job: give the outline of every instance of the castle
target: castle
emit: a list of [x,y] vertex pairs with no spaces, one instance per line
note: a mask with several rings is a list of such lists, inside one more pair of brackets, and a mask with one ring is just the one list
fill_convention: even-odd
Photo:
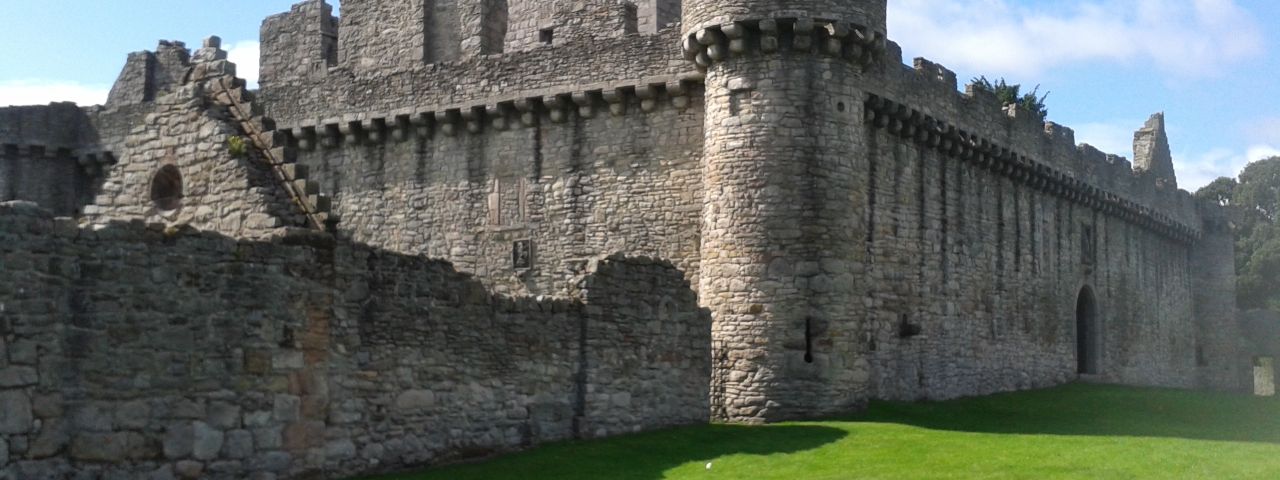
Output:
[[1233,244],[1223,211],[1178,189],[1162,115],[1135,134],[1135,163],[1074,142],[1073,132],[972,85],[960,94],[955,73],[925,59],[906,67],[886,29],[886,0],[345,0],[340,20],[323,0],[307,0],[262,23],[261,89],[248,91],[214,36],[193,52],[177,41],[130,55],[105,106],[66,105],[0,108],[0,326],[0,478],[59,478],[70,473],[166,477],[265,478],[341,477],[490,454],[558,439],[595,437],[716,420],[755,423],[849,412],[874,399],[942,399],[1089,381],[1184,388],[1244,389],[1252,379],[1235,314]]

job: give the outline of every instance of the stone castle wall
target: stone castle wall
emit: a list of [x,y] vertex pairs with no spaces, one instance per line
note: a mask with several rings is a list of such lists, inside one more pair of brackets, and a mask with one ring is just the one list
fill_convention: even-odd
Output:
[[[1153,117],[1136,138],[1134,162],[1075,143],[1074,133],[971,86],[960,94],[954,73],[924,58],[903,66],[900,49],[884,36],[884,2],[702,0],[679,2],[441,0],[344,2],[341,20],[320,0],[309,0],[263,23],[263,88],[231,99],[261,127],[251,135],[194,83],[171,86],[177,67],[195,68],[174,43],[131,57],[108,107],[88,110],[67,149],[95,185],[85,215],[99,225],[128,218],[220,232],[262,254],[244,261],[290,277],[279,292],[292,300],[266,304],[294,323],[271,323],[267,333],[213,332],[262,347],[242,368],[288,376],[283,406],[253,396],[286,383],[223,388],[246,412],[269,405],[285,440],[260,448],[295,468],[357,472],[516,448],[547,439],[607,435],[704,419],[709,408],[717,418],[753,422],[844,412],[872,399],[939,399],[1053,385],[1080,378],[1124,384],[1235,389],[1244,385],[1248,362],[1234,318],[1232,246],[1219,210],[1178,189],[1161,117]],[[337,244],[275,245],[283,227],[303,224],[266,162],[283,161],[309,197],[331,199]],[[191,187],[180,212],[158,212],[146,189],[164,165],[175,165]],[[222,473],[252,466],[219,450],[216,457],[177,456]],[[239,160],[228,155],[225,142],[238,133],[269,145]],[[134,446],[146,428],[90,428]],[[195,54],[220,74],[234,74],[215,46]],[[265,360],[286,337],[296,341],[285,368]],[[57,206],[72,194],[11,193]],[[28,118],[0,119],[0,132],[23,131]],[[661,17],[684,14],[681,28],[660,28]],[[148,468],[195,468],[145,459]],[[227,252],[198,250],[220,266]],[[703,337],[707,313],[710,309],[714,342]],[[617,252],[658,260],[623,260]]]
[[495,297],[481,284],[444,263],[334,240],[324,234],[296,231],[264,241],[237,240],[218,234],[121,222],[85,230],[26,203],[0,204],[0,255],[6,275],[0,278],[0,438],[0,478],[62,478],[70,472],[215,478],[340,477],[507,451],[547,441],[605,435],[707,421],[710,322],[683,276],[667,263],[618,257],[601,261],[582,278],[578,300]]
[[[942,398],[1056,384],[1076,377],[1076,303],[1086,289],[1098,304],[1100,381],[1170,386],[1235,385],[1204,369],[1204,351],[1230,351],[1229,314],[1206,319],[1191,302],[1192,292],[1231,288],[1228,276],[1200,274],[1202,220],[1190,195],[1178,189],[1159,147],[1164,130],[1148,125],[1137,170],[1126,160],[1074,142],[1072,131],[1016,109],[1005,109],[986,91],[958,92],[954,73],[922,58],[909,68],[883,32],[883,3],[816,8],[812,24],[770,12],[772,23],[756,22],[751,1],[738,8],[685,3],[685,15],[714,33],[694,36],[685,53],[700,68],[739,55],[760,60],[735,75],[705,80],[672,52],[675,32],[573,39],[538,48],[518,47],[503,55],[372,72],[341,65],[313,82],[264,85],[262,101],[300,148],[299,158],[334,197],[343,233],[389,248],[448,259],[502,292],[563,295],[584,262],[622,249],[669,259],[701,286],[724,284],[727,309],[749,324],[770,313],[745,310],[732,285],[753,272],[737,267],[708,275],[707,254],[740,247],[749,234],[727,235],[728,243],[716,247],[709,214],[723,214],[730,222],[771,202],[801,209],[778,218],[833,224],[830,236],[803,230],[801,240],[777,238],[769,252],[798,248],[781,272],[762,271],[761,282],[795,282],[797,303],[778,325],[772,374],[810,385],[781,398],[817,398],[829,403],[812,411],[843,410],[868,395],[889,398]],[[709,126],[742,128],[742,114],[764,90],[785,84],[783,116],[826,114],[849,124],[819,135],[803,129],[795,134],[814,142],[797,150],[854,162],[817,167],[807,156],[795,165],[804,182],[829,182],[812,198],[755,200],[710,197],[726,187],[708,180]],[[835,57],[821,72],[743,82],[753,71],[806,71],[803,61],[785,69],[776,62],[810,55]],[[751,361],[727,359],[716,374],[758,384],[765,380]],[[513,246],[528,239],[536,254],[529,269],[511,263]],[[554,18],[513,1],[514,19]],[[711,90],[724,88],[727,103],[710,119]],[[764,140],[744,134],[731,147],[759,151]],[[791,230],[763,217],[760,235],[783,235]],[[539,25],[512,24],[507,37],[528,38]],[[846,148],[832,143],[843,127],[860,131]],[[777,163],[765,154],[759,160],[728,162],[727,176],[756,162]],[[713,305],[722,292],[703,290],[703,305]],[[835,385],[850,386],[852,394],[829,398]],[[729,20],[744,20],[737,31],[721,30]],[[721,353],[731,357],[746,353],[728,346]]]

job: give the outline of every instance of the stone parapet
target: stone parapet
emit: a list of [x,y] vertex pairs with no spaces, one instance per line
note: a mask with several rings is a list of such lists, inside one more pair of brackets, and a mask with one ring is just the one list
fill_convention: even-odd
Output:
[[[1127,192],[1106,190],[1050,165],[986,138],[977,136],[915,108],[870,93],[865,103],[866,121],[873,126],[928,148],[936,149],[943,154],[992,171],[1028,186],[1122,219],[1133,224],[1183,243],[1195,243],[1201,236],[1200,226],[1186,224],[1164,212],[1127,198]],[[1105,157],[1087,145],[1081,147],[1080,154],[1088,161],[1101,161],[1117,166],[1121,160],[1117,157]],[[1046,124],[1046,137],[1052,137],[1064,131],[1054,124]]]

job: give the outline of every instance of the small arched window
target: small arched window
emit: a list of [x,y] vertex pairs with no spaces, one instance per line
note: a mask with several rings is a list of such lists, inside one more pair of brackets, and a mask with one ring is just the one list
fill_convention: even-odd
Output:
[[150,198],[157,209],[165,211],[172,211],[180,208],[183,195],[182,177],[178,169],[172,165],[164,165],[153,175],[150,186]]

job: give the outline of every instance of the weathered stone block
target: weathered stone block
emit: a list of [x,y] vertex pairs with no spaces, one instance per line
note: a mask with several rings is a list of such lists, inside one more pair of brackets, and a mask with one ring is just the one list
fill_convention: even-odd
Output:
[[241,427],[240,406],[225,402],[211,402],[208,406],[208,414],[206,418],[207,423],[219,429],[232,429]]
[[267,351],[249,349],[244,352],[244,368],[247,373],[257,375],[264,375],[270,373],[272,365],[271,353]]
[[122,428],[139,430],[146,427],[150,418],[150,406],[146,400],[136,400],[121,404],[115,409],[114,420],[116,425]]
[[61,394],[36,394],[32,400],[32,406],[33,412],[38,418],[47,419],[61,417],[63,414],[63,398]]
[[30,386],[38,383],[38,375],[35,368],[31,367],[16,366],[0,369],[0,388],[9,388]]
[[33,428],[33,415],[30,400],[26,392],[22,390],[5,390],[0,392],[0,411],[5,414],[0,416],[0,433],[7,434],[20,434],[30,432]]
[[323,422],[311,421],[304,421],[290,424],[285,429],[283,433],[284,444],[284,448],[289,451],[300,451],[315,447],[323,446],[325,439],[325,426]]
[[424,390],[409,390],[402,393],[396,398],[395,405],[397,411],[404,412],[414,412],[429,409],[435,406],[436,400],[434,392]]
[[204,465],[202,462],[187,460],[183,460],[175,463],[174,468],[175,473],[182,478],[189,479],[196,479],[201,477],[204,471]]
[[70,454],[73,459],[88,462],[107,462],[111,463],[120,462],[125,459],[130,447],[131,435],[126,433],[86,433],[77,435],[72,439]]
[[36,365],[38,360],[37,346],[34,342],[27,340],[19,340],[9,345],[9,359],[12,364],[21,365]]
[[271,472],[282,472],[288,469],[292,461],[292,456],[285,452],[276,451],[274,452],[267,452],[258,454],[249,463],[251,469],[255,470]]
[[44,421],[39,432],[27,452],[27,457],[34,459],[42,459],[52,457],[61,453],[71,440],[65,421],[61,419],[49,419]]
[[192,456],[197,459],[202,460],[212,460],[216,458],[222,449],[225,436],[223,432],[203,422],[195,422],[193,427]]
[[163,451],[166,458],[175,459],[185,458],[191,455],[194,447],[194,426],[190,423],[180,423],[170,424],[166,429],[163,444]]
[[329,441],[326,447],[326,454],[329,459],[342,460],[353,458],[356,456],[356,446],[352,440],[347,438]]
[[112,416],[110,404],[90,403],[87,403],[76,406],[71,412],[72,420],[77,429],[89,431],[102,432],[108,432],[112,430],[114,422]]
[[227,432],[222,454],[224,458],[238,459],[242,459],[250,457],[254,450],[254,441],[253,434],[247,430],[235,430]]
[[258,449],[279,449],[283,444],[283,439],[282,435],[283,427],[272,427],[256,428],[252,430],[254,438],[254,443]]
[[301,398],[293,395],[277,395],[274,400],[274,405],[273,414],[276,420],[282,422],[291,422],[300,419],[301,402]]

